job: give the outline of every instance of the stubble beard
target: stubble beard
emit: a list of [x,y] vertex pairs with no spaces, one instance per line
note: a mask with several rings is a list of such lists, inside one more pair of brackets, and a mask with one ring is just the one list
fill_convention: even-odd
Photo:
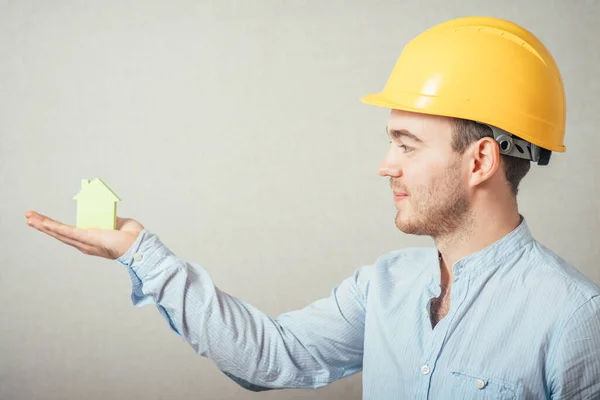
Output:
[[[460,172],[457,166],[452,165],[447,168],[445,172],[434,178],[428,186],[422,186],[411,189],[409,195],[406,200],[410,201],[410,210],[403,210],[400,204],[395,220],[396,226],[400,231],[409,234],[430,236],[435,239],[450,236],[457,232],[465,229],[470,220],[470,204],[467,196],[460,184]],[[410,213],[406,218],[402,218],[404,213]]]

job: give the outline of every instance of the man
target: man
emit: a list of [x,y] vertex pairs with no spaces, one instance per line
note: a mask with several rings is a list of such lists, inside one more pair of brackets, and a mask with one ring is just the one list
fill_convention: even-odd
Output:
[[391,144],[378,172],[389,178],[397,211],[396,226],[405,233],[432,236],[436,247],[403,249],[384,254],[373,265],[363,266],[333,289],[331,296],[272,319],[251,305],[217,289],[206,269],[176,257],[157,237],[135,220],[119,218],[117,231],[75,229],[31,211],[26,214],[28,224],[88,254],[117,260],[131,272],[133,304],[155,304],[172,329],[184,338],[197,353],[212,360],[225,374],[246,388],[257,391],[278,388],[318,388],[362,370],[364,399],[478,399],[600,399],[600,288],[533,238],[517,206],[518,185],[532,163],[547,164],[552,151],[564,152],[565,102],[561,76],[550,54],[538,39],[516,24],[492,18],[472,17],[448,21],[420,34],[404,48],[382,93],[367,96],[363,102],[392,109],[386,126]]

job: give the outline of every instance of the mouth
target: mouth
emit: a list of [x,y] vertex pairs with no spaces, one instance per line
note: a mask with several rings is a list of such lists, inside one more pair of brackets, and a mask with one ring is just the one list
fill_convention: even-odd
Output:
[[400,201],[401,200],[409,196],[407,195],[409,194],[405,193],[393,192],[393,196],[394,202]]

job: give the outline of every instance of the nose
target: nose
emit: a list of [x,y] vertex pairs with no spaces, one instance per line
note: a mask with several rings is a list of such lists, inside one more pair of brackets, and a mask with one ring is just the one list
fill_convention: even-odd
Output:
[[402,170],[399,163],[397,159],[394,155],[392,149],[390,148],[384,157],[384,158],[378,167],[378,174],[383,177],[387,176],[394,177],[398,177],[402,175]]

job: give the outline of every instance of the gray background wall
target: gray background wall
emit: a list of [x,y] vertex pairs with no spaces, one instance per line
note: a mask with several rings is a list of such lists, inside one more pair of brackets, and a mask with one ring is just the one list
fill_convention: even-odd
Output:
[[0,399],[155,399],[188,398],[211,399],[360,399],[361,374],[317,390],[250,393],[236,385],[170,331],[154,306],[132,307],[128,277],[122,266],[103,259],[89,257],[26,226],[22,213],[31,208],[73,225],[76,218],[75,196],[82,178],[102,178],[123,198],[117,213],[140,220],[183,258],[207,267],[220,288],[246,300],[272,315],[300,307],[329,294],[331,287],[382,253],[400,247],[431,244],[430,239],[403,235],[393,226],[395,212],[387,180],[376,175],[376,168],[388,145],[384,130],[388,111],[360,104],[360,96],[381,89],[403,45],[425,28],[457,16],[484,14],[507,18],[525,26],[545,41],[563,72],[568,102],[567,154],[555,154],[549,167],[534,167],[523,183],[519,205],[537,238],[600,284],[599,210],[600,86],[600,1],[474,1],[190,1],[0,1],[0,177],[1,181],[0,354]]

